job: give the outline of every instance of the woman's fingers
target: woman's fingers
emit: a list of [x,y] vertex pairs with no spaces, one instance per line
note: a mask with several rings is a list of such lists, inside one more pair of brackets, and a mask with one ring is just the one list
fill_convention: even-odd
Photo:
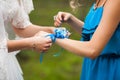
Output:
[[54,22],[54,26],[58,27],[61,26],[62,23],[60,23],[56,21]]
[[70,13],[64,12],[57,12],[59,13],[55,16],[54,17],[54,22],[55,20],[54,24],[55,26],[59,26],[63,23],[61,22],[66,22],[70,19],[71,15]]
[[35,36],[34,38],[33,36],[33,41],[31,42],[34,42],[30,44],[34,44],[33,49],[38,52],[45,51],[47,51],[50,47],[52,44],[52,40],[48,37]]
[[52,44],[48,43],[50,44],[46,44],[42,49],[39,50],[43,52],[44,52],[48,51]]
[[60,26],[62,23],[60,19],[60,17],[56,16],[54,16],[54,25],[56,26]]

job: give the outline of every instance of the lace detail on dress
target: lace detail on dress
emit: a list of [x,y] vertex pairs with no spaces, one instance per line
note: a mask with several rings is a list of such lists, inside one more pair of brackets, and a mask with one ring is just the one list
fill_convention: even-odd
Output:
[[[29,8],[26,8],[28,3],[27,4],[23,3],[23,2],[22,0],[0,0],[0,3],[1,7],[5,8],[3,9],[4,13],[3,14],[4,20],[9,22],[13,24],[12,25],[18,28],[23,28],[27,27],[27,26],[32,24],[29,19],[28,12],[31,12],[29,11],[33,10],[32,4],[31,6],[29,4]],[[29,0],[25,1],[23,1],[26,2],[30,1]],[[23,5],[25,4],[26,6]],[[32,3],[32,1],[30,2]]]
[[4,40],[0,42],[0,49],[5,49],[6,47],[6,39],[4,39]]
[[[5,28],[7,25],[9,29],[10,28],[13,27],[10,25],[13,25],[18,28],[24,28],[29,25],[31,24],[29,20],[29,17],[27,11],[25,11],[25,7],[21,5],[20,5],[19,1],[23,2],[23,0],[0,0],[0,80],[23,80],[22,74],[23,74],[21,69],[16,59],[15,54],[17,52],[14,52],[14,54],[10,53],[12,54],[8,53],[7,44],[6,46],[8,37],[6,34],[6,30]],[[30,0],[26,0],[28,1]],[[11,24],[8,24],[9,23]]]
[[4,48],[0,48],[0,80],[10,80],[7,78],[9,78],[8,74],[7,70],[8,72],[7,67],[7,65],[6,65],[8,58],[7,60],[7,56],[6,52],[7,52],[5,48],[3,49]]
[[19,7],[16,12],[16,14],[15,12],[12,20],[12,25],[16,27],[17,28],[23,28],[27,27],[27,26],[32,24],[29,19],[29,17],[27,13],[25,12],[23,8]]
[[33,9],[34,11],[33,1],[31,0],[22,0],[23,2],[23,6],[25,10],[26,13],[27,11],[28,15]]
[[[7,76],[5,70],[4,69],[0,67],[0,80],[8,80],[6,76]],[[0,66],[1,66],[1,65],[0,64]]]
[[[7,76],[7,72],[4,65],[3,66],[2,62],[0,62],[0,80],[8,80]],[[1,60],[0,59],[0,61],[1,61]]]

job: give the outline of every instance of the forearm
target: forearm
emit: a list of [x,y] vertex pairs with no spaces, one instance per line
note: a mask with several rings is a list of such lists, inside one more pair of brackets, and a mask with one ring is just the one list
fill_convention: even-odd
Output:
[[71,15],[70,19],[66,22],[73,27],[78,33],[81,33],[82,27],[84,24],[84,22],[76,18],[75,16]]
[[[99,55],[99,52],[95,52],[96,50],[96,48],[92,45],[90,41],[83,42],[75,40],[67,39],[57,39],[56,42],[58,45],[71,52],[75,54],[80,56],[92,58],[92,59]],[[97,53],[97,54],[96,55],[96,53]]]
[[10,52],[14,51],[19,50],[30,48],[30,44],[28,43],[30,43],[27,39],[26,37],[26,39],[16,40],[8,40],[7,45],[9,53]]
[[47,27],[49,26],[43,26],[33,25],[29,25],[28,27],[24,29],[14,28],[14,30],[18,36],[19,35],[21,37],[29,37],[34,36],[37,32],[41,31],[50,32],[48,33],[53,33],[54,27],[49,27],[51,26]]

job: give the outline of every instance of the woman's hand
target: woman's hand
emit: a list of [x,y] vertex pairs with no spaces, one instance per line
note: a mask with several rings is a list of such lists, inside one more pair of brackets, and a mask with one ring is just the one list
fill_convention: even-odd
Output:
[[62,22],[66,22],[72,27],[79,33],[81,34],[81,31],[84,24],[84,22],[80,20],[70,13],[64,12],[57,12],[59,13],[55,16],[54,17],[54,26],[58,26],[56,27],[61,26]]
[[36,51],[39,52],[45,52],[46,51],[51,47],[52,43],[51,39],[48,37],[44,37],[49,34],[50,33],[48,33],[41,31],[39,32],[35,35],[35,36],[30,39],[31,40],[30,47]]
[[57,12],[59,13],[55,16],[54,17],[54,22],[55,20],[54,25],[57,26],[61,26],[62,22],[67,22],[69,19],[70,21],[70,19],[72,15],[72,14],[65,12]]

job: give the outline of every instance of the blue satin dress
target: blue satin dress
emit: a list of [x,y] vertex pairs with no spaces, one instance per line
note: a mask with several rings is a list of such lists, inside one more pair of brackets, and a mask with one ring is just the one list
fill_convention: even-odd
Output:
[[[98,57],[93,60],[89,58],[84,58],[82,69],[81,76],[80,80],[120,80],[120,24],[118,24],[118,26],[116,30],[111,38],[107,44],[104,49]],[[103,13],[104,7],[98,7],[95,11],[94,9],[94,5],[93,5],[90,10],[87,16],[86,15],[85,23],[82,30],[82,39],[80,40],[84,41],[88,41],[90,40],[92,36],[99,24]]]

